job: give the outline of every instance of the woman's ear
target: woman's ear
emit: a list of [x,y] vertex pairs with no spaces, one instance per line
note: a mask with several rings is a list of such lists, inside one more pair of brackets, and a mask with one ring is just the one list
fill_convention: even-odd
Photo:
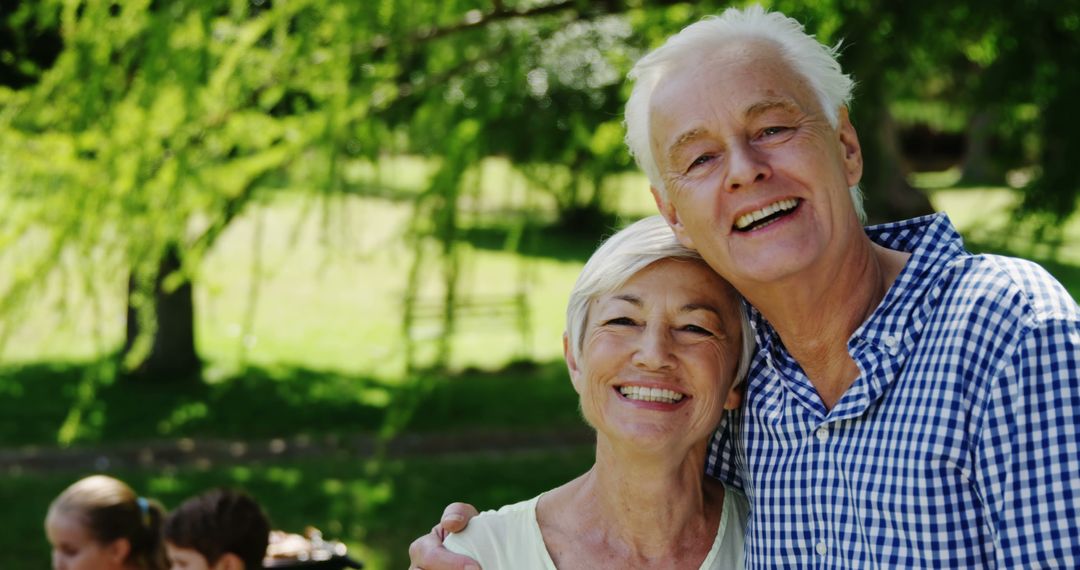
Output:
[[579,383],[581,375],[581,371],[572,350],[568,333],[564,332],[563,337],[564,358],[567,364],[568,369],[575,391],[581,394]]
[[733,387],[729,391],[725,400],[724,407],[725,410],[733,410],[739,408],[742,404],[744,389],[745,391],[745,381]]

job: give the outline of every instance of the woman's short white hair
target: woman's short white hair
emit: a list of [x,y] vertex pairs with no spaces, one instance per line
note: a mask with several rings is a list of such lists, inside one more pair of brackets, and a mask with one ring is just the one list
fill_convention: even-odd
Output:
[[[667,222],[658,214],[635,222],[607,239],[592,255],[582,270],[569,296],[566,329],[571,352],[575,359],[580,361],[591,302],[596,299],[621,287],[637,273],[656,262],[667,259],[680,259],[705,263],[697,252],[682,245],[675,236]],[[749,322],[745,304],[741,300],[735,304],[738,308],[742,342],[736,375],[733,386],[741,382],[747,373],[755,348],[754,335]]]
[[[763,39],[777,44],[781,55],[793,69],[805,79],[816,94],[824,114],[832,127],[838,126],[840,108],[850,104],[854,80],[843,72],[837,58],[840,44],[830,47],[820,43],[814,36],[807,34],[799,22],[778,12],[768,12],[759,5],[752,5],[742,9],[729,8],[720,15],[707,17],[686,27],[637,62],[629,74],[634,86],[625,108],[626,142],[630,152],[649,179],[651,185],[666,199],[666,189],[650,145],[649,110],[652,93],[667,74],[681,70],[683,66],[699,63],[701,53],[708,53],[733,40]],[[856,184],[850,188],[853,203],[860,219],[865,220],[861,191]]]

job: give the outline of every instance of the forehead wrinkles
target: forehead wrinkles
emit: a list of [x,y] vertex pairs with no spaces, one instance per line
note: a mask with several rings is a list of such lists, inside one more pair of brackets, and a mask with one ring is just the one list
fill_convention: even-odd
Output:
[[707,126],[725,125],[720,116],[729,116],[746,121],[752,113],[761,110],[762,105],[775,108],[777,103],[786,102],[794,109],[809,115],[817,111],[820,105],[809,82],[791,66],[781,53],[779,46],[767,39],[752,38],[731,40],[708,54],[699,56],[664,76],[650,98],[649,119],[650,146],[657,161],[666,159],[675,148],[708,134],[715,134]]

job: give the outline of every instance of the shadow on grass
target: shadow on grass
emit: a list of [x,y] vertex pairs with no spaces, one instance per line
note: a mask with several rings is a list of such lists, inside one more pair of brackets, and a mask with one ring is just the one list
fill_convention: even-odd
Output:
[[[546,258],[558,261],[584,263],[595,250],[603,239],[615,233],[620,225],[613,222],[604,225],[588,224],[580,226],[570,226],[559,223],[547,225],[530,225],[522,231],[517,253],[524,256]],[[462,239],[478,249],[501,251],[507,250],[507,244],[514,240],[514,228],[507,225],[474,226],[462,231]]]
[[499,371],[466,371],[458,374],[430,373],[400,385],[390,385],[378,379],[302,367],[254,368],[217,382],[162,382],[103,379],[94,381],[93,371],[100,363],[38,363],[0,370],[0,441],[4,447],[58,444],[64,429],[71,429],[66,440],[74,445],[184,438],[224,438],[253,440],[309,434],[348,433],[375,433],[382,429],[390,411],[408,410],[398,427],[411,431],[464,430],[482,427],[522,429],[580,427],[576,398],[561,362],[516,365]]

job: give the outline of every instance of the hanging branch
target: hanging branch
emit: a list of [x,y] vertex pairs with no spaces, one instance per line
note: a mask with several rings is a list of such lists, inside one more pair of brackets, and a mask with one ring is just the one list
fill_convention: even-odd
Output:
[[[416,31],[404,40],[406,45],[414,45],[441,38],[461,32],[485,27],[498,22],[514,19],[533,18],[573,10],[587,9],[588,17],[593,17],[624,12],[633,7],[626,2],[615,0],[608,0],[585,2],[578,0],[566,0],[551,4],[524,9],[507,8],[501,0],[495,0],[492,11],[485,13],[479,10],[470,10],[459,22],[443,26],[430,26]],[[374,58],[381,57],[392,43],[389,36],[379,35],[365,48],[358,50],[357,55],[367,52]],[[682,3],[677,0],[657,0],[647,3],[660,6]]]

